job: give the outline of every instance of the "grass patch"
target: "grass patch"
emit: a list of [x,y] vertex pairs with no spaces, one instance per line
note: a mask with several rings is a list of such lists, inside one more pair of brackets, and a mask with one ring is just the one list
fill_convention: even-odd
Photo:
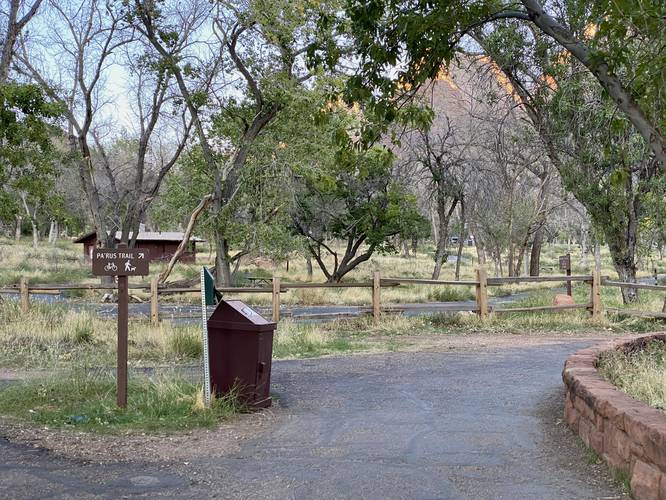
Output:
[[603,354],[600,358],[598,366],[604,377],[621,390],[635,398],[642,401],[655,408],[666,411],[666,342],[659,340],[653,340],[642,349],[628,351],[616,350]]
[[180,379],[130,379],[127,409],[119,409],[116,405],[116,386],[114,377],[106,375],[97,375],[78,372],[65,377],[51,377],[47,380],[30,381],[10,386],[0,392],[0,413],[41,425],[53,427],[71,427],[87,431],[110,433],[128,430],[161,431],[170,431],[212,426],[240,409],[233,396],[215,399],[210,409],[203,408],[201,387]]
[[169,345],[171,352],[175,354],[177,357],[185,359],[195,359],[200,357],[203,352],[203,347],[201,333],[192,329],[177,329],[169,338]]
[[462,301],[466,301],[475,300],[475,293],[470,288],[466,287],[440,286],[430,291],[427,298],[431,301],[441,302]]
[[[0,303],[0,367],[53,368],[67,366],[115,366],[117,321],[102,319],[91,312],[78,312],[61,306],[33,303],[28,313],[22,313],[16,301]],[[198,359],[201,354],[201,331],[198,324],[176,326],[164,321],[156,328],[146,322],[129,321],[129,358],[131,366],[139,366],[148,364],[177,362]]]
[[301,324],[286,320],[281,322],[274,336],[273,355],[276,358],[299,357],[315,357],[328,354],[347,353],[368,349],[366,344],[352,338],[343,331],[337,328],[330,329],[330,324]]
[[[376,324],[369,316],[343,319],[322,323],[297,323],[288,319],[280,322],[274,338],[274,357],[307,357],[372,349],[398,347],[392,339],[409,336],[486,334],[561,335],[607,332],[614,333],[651,331],[661,328],[662,322],[646,318],[622,318],[616,315],[595,322],[591,321],[586,311],[568,311],[564,313],[507,313],[492,316],[486,321],[482,321],[473,313],[446,313],[416,317],[387,314]],[[76,311],[59,306],[34,303],[29,312],[24,315],[15,301],[0,303],[0,367],[27,368],[113,367],[116,360],[116,321],[99,318],[92,312]],[[144,321],[129,322],[129,362],[131,366],[147,366],[200,361],[202,352],[200,324],[176,325],[164,320],[157,328]],[[545,292],[518,304],[541,305],[551,299]]]

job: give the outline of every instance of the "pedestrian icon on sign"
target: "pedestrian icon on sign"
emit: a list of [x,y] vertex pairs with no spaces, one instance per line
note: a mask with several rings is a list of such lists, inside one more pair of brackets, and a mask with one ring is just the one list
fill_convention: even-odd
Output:
[[131,266],[131,261],[129,260],[128,259],[125,263],[125,271],[127,272],[131,272],[137,269],[135,268],[137,267]]

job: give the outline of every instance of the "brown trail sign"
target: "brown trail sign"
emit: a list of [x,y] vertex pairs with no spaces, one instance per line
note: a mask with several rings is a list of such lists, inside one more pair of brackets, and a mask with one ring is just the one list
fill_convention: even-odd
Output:
[[123,408],[127,407],[127,372],[128,344],[128,276],[141,276],[149,274],[149,263],[150,259],[149,252],[145,249],[128,249],[125,244],[121,244],[115,249],[96,248],[93,253],[92,266],[93,275],[100,276],[118,276],[118,312],[117,383],[117,405]]
[[143,276],[149,274],[149,262],[150,258],[149,253],[146,249],[129,249],[120,247],[116,249],[95,249],[93,253],[92,268],[93,274],[97,276]]
[[[566,276],[571,276],[571,256],[568,252],[567,254],[559,257],[559,266],[560,270],[566,271]],[[571,281],[567,281],[567,295],[572,297],[572,288]]]

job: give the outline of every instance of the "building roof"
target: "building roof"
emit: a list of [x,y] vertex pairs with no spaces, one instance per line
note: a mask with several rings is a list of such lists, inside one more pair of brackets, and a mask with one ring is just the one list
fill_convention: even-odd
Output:
[[[137,242],[142,241],[157,241],[180,242],[184,239],[184,232],[161,232],[139,231],[136,240]],[[95,237],[96,237],[96,231],[92,231],[74,240],[74,243],[82,243]],[[205,240],[191,235],[189,241],[194,242],[204,242]],[[122,232],[118,231],[115,234],[115,240],[120,241]],[[131,231],[129,235],[130,240],[133,234]]]

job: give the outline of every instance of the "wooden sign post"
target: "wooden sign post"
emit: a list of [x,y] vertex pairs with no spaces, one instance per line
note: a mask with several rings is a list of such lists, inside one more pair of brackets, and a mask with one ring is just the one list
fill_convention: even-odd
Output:
[[[565,270],[567,276],[571,276],[571,257],[569,253],[559,257],[559,266],[560,270]],[[572,297],[572,289],[571,282],[569,279],[566,283],[567,289],[567,295]]]
[[128,355],[128,276],[144,276],[149,274],[149,252],[145,249],[128,249],[125,244],[119,244],[118,249],[95,249],[93,253],[92,266],[93,276],[117,276],[118,294],[118,308],[117,315],[118,325],[117,348],[117,405],[122,408],[127,407],[127,391],[128,371],[127,367]]

